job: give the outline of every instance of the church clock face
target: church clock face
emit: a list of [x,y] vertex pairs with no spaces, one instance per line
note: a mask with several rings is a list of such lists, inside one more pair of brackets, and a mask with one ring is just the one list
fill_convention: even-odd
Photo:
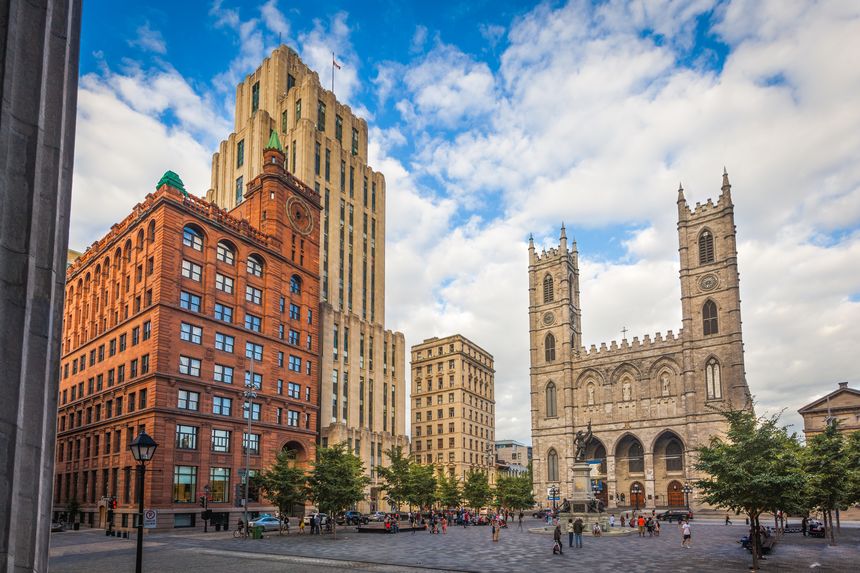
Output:
[[546,325],[550,325],[554,323],[555,319],[554,315],[550,310],[543,315],[543,323]]
[[701,278],[699,282],[700,289],[704,291],[708,291],[712,290],[717,287],[718,283],[718,278],[712,274],[708,274]]
[[292,196],[287,202],[286,208],[289,219],[292,226],[296,231],[304,235],[308,235],[313,229],[313,220],[309,209],[302,201]]

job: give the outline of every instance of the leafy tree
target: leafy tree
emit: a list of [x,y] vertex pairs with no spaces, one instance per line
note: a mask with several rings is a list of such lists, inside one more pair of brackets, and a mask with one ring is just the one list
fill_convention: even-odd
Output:
[[530,508],[534,505],[535,501],[532,491],[532,479],[529,473],[516,476],[500,476],[497,481],[495,490],[496,498],[496,502],[498,506],[514,510],[520,510]]
[[730,426],[725,439],[716,436],[711,438],[709,445],[699,449],[696,469],[710,476],[695,482],[705,501],[714,506],[745,513],[755,529],[752,554],[753,570],[758,570],[758,560],[761,554],[761,546],[758,534],[759,518],[761,512],[800,505],[803,492],[804,476],[801,465],[800,447],[795,435],[788,435],[786,428],[778,425],[779,415],[758,419],[751,410],[722,411]]
[[328,514],[332,519],[331,523],[334,531],[334,516],[338,513],[347,510],[365,497],[364,490],[370,481],[364,472],[364,464],[359,458],[348,451],[345,443],[340,443],[327,447],[321,447],[317,449],[317,459],[308,477],[308,497],[316,504],[320,511]]
[[845,446],[846,465],[849,469],[846,491],[846,502],[850,505],[860,503],[860,430],[849,433],[846,437]]
[[467,504],[474,509],[479,509],[487,505],[493,498],[493,494],[488,481],[487,475],[482,472],[471,469],[467,475],[463,490],[463,496]]
[[292,452],[280,451],[272,467],[262,473],[259,478],[260,488],[271,502],[278,508],[281,520],[290,513],[295,505],[304,504],[307,497],[307,477],[304,470],[296,466]]
[[437,479],[437,489],[436,493],[439,504],[444,508],[454,508],[460,506],[462,499],[462,493],[459,481],[456,476],[447,474],[444,470],[441,470]]
[[71,525],[76,522],[76,518],[80,511],[81,506],[76,496],[67,501],[66,508],[68,521]]
[[805,448],[804,464],[808,477],[806,485],[811,506],[820,510],[823,514],[831,545],[836,545],[835,529],[833,525],[833,512],[843,506],[849,501],[850,487],[846,488],[850,481],[847,451],[843,434],[839,432],[837,422],[828,425],[823,432],[812,437]]
[[386,496],[399,512],[402,503],[408,501],[408,494],[410,461],[408,456],[404,456],[402,446],[393,446],[385,452],[389,459],[389,466],[383,466],[381,465],[376,467],[377,474],[384,482],[382,489],[386,492]]
[[434,475],[434,468],[430,465],[423,465],[412,462],[409,465],[406,494],[406,500],[409,504],[424,508],[432,506],[435,500],[436,488],[436,479]]

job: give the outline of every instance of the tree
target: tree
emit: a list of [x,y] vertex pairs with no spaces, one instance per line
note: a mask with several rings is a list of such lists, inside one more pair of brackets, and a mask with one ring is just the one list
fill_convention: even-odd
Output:
[[272,467],[262,473],[260,477],[260,488],[266,496],[279,510],[279,516],[281,520],[290,513],[295,505],[304,504],[308,494],[307,489],[307,477],[304,470],[296,466],[293,452],[280,451]]
[[805,448],[804,463],[808,478],[806,483],[808,498],[811,506],[820,510],[824,516],[825,526],[829,533],[830,545],[836,545],[835,529],[833,525],[833,512],[849,502],[850,488],[845,486],[851,482],[844,437],[838,430],[838,423],[833,422],[827,425],[823,432],[812,437]]
[[438,502],[442,508],[454,508],[460,506],[462,499],[462,493],[459,481],[457,477],[453,475],[449,475],[443,470],[441,470],[437,479],[437,489],[436,494]]
[[514,510],[520,510],[530,508],[534,505],[535,501],[532,491],[532,479],[530,473],[526,473],[515,476],[500,476],[497,481],[495,490],[496,498],[496,502],[498,506]]
[[77,498],[78,497],[73,497],[66,503],[66,508],[68,523],[73,524],[76,522],[76,518],[80,511],[81,506]]
[[758,535],[759,517],[763,511],[800,505],[803,493],[804,475],[801,465],[799,443],[795,435],[789,435],[786,428],[778,425],[779,416],[757,418],[751,410],[736,410],[721,412],[730,425],[725,439],[716,436],[711,438],[709,445],[699,449],[696,469],[710,476],[694,483],[708,504],[747,514],[754,528],[752,557],[754,570],[758,570],[758,560],[761,554],[760,540]]
[[365,498],[364,491],[370,480],[364,473],[364,464],[359,458],[348,451],[345,443],[340,443],[327,447],[321,447],[317,449],[317,459],[308,477],[308,497],[316,504],[320,511],[329,514],[334,532],[334,518],[337,514],[350,508]]
[[847,434],[845,445],[846,464],[849,469],[848,484],[846,488],[846,502],[850,505],[860,503],[860,430]]
[[421,508],[431,507],[435,501],[436,487],[436,479],[434,475],[434,468],[430,465],[422,465],[417,463],[411,462],[409,466],[406,488],[406,501],[411,505],[415,505]]
[[493,494],[489,485],[487,475],[482,472],[471,469],[467,475],[463,490],[463,496],[467,504],[474,509],[479,509],[487,505],[493,498]]
[[408,501],[408,488],[410,461],[408,457],[403,455],[403,450],[401,446],[393,446],[385,452],[389,459],[389,464],[387,467],[380,465],[376,467],[377,474],[384,482],[381,489],[386,492],[386,496],[399,512],[402,503]]

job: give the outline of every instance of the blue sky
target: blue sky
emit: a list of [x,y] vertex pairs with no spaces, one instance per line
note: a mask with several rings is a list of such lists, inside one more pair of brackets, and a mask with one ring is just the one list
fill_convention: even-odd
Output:
[[167,168],[179,172],[192,192],[202,196],[208,187],[210,155],[231,129],[234,86],[282,40],[294,48],[329,83],[331,51],[343,65],[336,78],[336,93],[369,121],[371,163],[387,180],[386,326],[403,331],[410,345],[430,336],[461,332],[497,356],[497,436],[529,441],[526,240],[532,232],[540,248],[554,246],[562,220],[577,239],[581,256],[584,341],[589,344],[617,339],[625,325],[633,336],[680,328],[675,197],[681,180],[692,203],[717,197],[723,165],[730,171],[736,208],[748,382],[764,411],[787,407],[786,421],[798,424],[797,407],[835,387],[837,380],[860,381],[850,357],[860,334],[860,101],[860,21],[857,4],[846,0],[814,3],[748,0],[513,2],[221,2],[149,2],[132,10],[116,2],[88,1],[84,10],[71,246],[85,249],[148,192]]

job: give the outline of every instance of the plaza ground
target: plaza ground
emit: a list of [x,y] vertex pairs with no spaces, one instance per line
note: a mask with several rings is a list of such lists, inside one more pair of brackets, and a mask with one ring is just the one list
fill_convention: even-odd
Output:
[[[195,573],[250,571],[265,573],[279,571],[306,571],[316,573],[343,571],[395,572],[418,573],[425,571],[513,572],[574,567],[592,571],[662,571],[681,572],[748,571],[751,562],[749,553],[736,542],[747,530],[742,520],[729,527],[715,521],[693,522],[693,547],[683,550],[677,525],[665,525],[661,537],[647,538],[630,535],[596,538],[585,534],[583,549],[569,549],[564,534],[564,555],[552,555],[550,535],[528,533],[527,527],[540,527],[541,521],[527,518],[522,532],[515,526],[502,530],[500,542],[492,543],[489,527],[450,528],[447,535],[432,535],[427,532],[388,534],[359,534],[352,528],[340,529],[336,537],[268,533],[262,541],[234,539],[231,533],[163,533],[146,536],[144,552],[144,571]],[[52,533],[50,568],[51,572],[121,572],[134,570],[135,541],[105,537],[101,529]],[[762,571],[786,572],[797,571],[838,572],[854,571],[860,561],[860,527],[853,523],[843,525],[839,546],[829,547],[823,539],[804,538],[799,534],[786,534],[762,566]]]

